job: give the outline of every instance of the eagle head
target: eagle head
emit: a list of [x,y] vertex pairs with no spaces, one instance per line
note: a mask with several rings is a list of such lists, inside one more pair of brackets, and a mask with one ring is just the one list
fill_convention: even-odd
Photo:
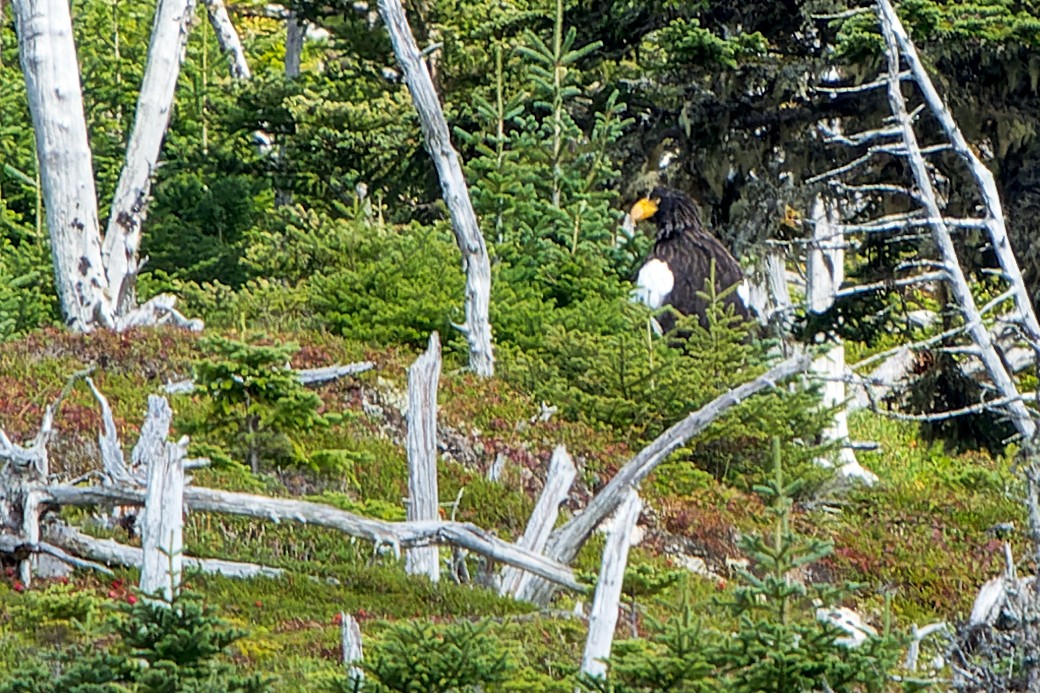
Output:
[[653,219],[658,229],[657,242],[666,241],[685,231],[702,231],[703,229],[699,212],[694,202],[684,193],[662,186],[654,188],[647,196],[635,202],[629,213],[634,223],[647,219]]

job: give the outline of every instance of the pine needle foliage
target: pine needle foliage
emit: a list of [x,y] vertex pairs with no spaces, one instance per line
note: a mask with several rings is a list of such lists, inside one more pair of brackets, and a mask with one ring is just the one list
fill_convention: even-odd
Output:
[[301,384],[296,375],[288,366],[290,358],[300,348],[295,344],[252,344],[218,336],[204,338],[200,344],[210,357],[196,365],[195,383],[208,397],[209,406],[202,418],[186,424],[187,432],[198,436],[202,442],[216,442],[226,444],[237,459],[247,460],[254,473],[259,471],[261,460],[284,464],[297,461],[300,457],[292,436],[311,427],[327,423],[319,411],[322,399]]
[[[439,693],[500,690],[512,677],[515,667],[512,657],[499,639],[488,633],[489,622],[472,623],[467,621],[446,625],[435,625],[428,622],[418,621],[394,626],[362,662],[366,677],[360,690],[366,693]],[[338,691],[355,691],[353,680],[344,677],[337,686]]]
[[745,535],[739,545],[753,567],[737,571],[740,583],[729,598],[718,602],[734,617],[737,628],[729,633],[704,629],[686,605],[677,618],[665,623],[650,622],[655,634],[646,642],[639,641],[618,643],[606,679],[580,678],[587,691],[616,693],[723,690],[741,693],[857,690],[872,693],[888,690],[902,643],[886,629],[880,636],[869,636],[856,647],[841,640],[847,633],[817,616],[817,608],[838,603],[855,587],[815,583],[795,577],[833,552],[831,542],[798,535],[790,525],[794,499],[803,482],[785,480],[779,441],[775,440],[773,478],[754,487],[770,505],[768,510],[774,522],[768,535]]
[[38,663],[18,670],[0,685],[0,693],[116,693],[120,692],[151,693],[260,693],[272,690],[270,679],[257,674],[242,675],[223,657],[230,646],[244,635],[243,631],[230,628],[200,601],[199,596],[181,590],[170,600],[137,598],[121,603],[113,633],[98,643],[104,643],[99,651],[70,650],[62,653],[48,666]]

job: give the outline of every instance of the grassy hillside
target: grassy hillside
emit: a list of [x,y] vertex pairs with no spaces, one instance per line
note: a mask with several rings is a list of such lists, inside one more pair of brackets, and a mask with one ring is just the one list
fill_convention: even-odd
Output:
[[[569,613],[575,596],[563,594],[548,613],[499,597],[484,587],[406,577],[398,560],[330,530],[193,513],[187,518],[186,547],[191,554],[255,562],[286,569],[285,578],[244,581],[192,574],[186,581],[227,623],[246,632],[230,649],[230,660],[243,670],[275,675],[276,689],[323,690],[339,672],[339,612],[356,615],[369,645],[374,646],[389,626],[418,619],[440,624],[491,619],[486,631],[511,653],[516,689],[571,690],[585,635],[584,623]],[[913,624],[964,617],[981,582],[1001,569],[1000,543],[985,531],[997,522],[1023,523],[1019,485],[1005,460],[978,453],[950,456],[937,444],[923,444],[912,425],[861,412],[852,421],[855,438],[880,441],[881,451],[862,454],[862,461],[883,479],[879,487],[841,492],[819,491],[796,504],[793,519],[798,532],[834,542],[834,553],[812,567],[805,579],[864,585],[848,602],[880,628],[889,602],[893,628],[904,633]],[[555,445],[564,442],[580,466],[579,480],[565,510],[573,513],[639,446],[625,431],[561,416],[539,421],[540,402],[501,380],[482,381],[449,366],[442,377],[440,494],[444,503],[459,498],[456,516],[511,539],[521,532]],[[293,432],[299,458],[255,477],[239,463],[225,462],[194,474],[194,484],[316,500],[376,517],[402,519],[406,492],[401,395],[410,350],[377,350],[324,334],[306,332],[265,337],[271,343],[292,339],[301,345],[291,365],[299,368],[366,357],[376,362],[375,371],[317,388],[322,412],[338,414],[333,423]],[[639,615],[623,618],[618,637],[651,632],[654,619],[667,622],[685,602],[710,626],[734,625],[718,601],[740,585],[731,566],[745,557],[737,546],[740,535],[768,532],[770,523],[759,495],[700,470],[688,450],[660,468],[645,485],[644,538],[631,554],[631,570],[650,578],[630,583]],[[205,355],[196,336],[169,330],[78,336],[46,329],[6,345],[0,357],[4,430],[16,440],[32,436],[43,408],[61,389],[70,373],[90,365],[95,381],[111,401],[122,440],[134,441],[147,397],[167,381],[186,377]],[[115,581],[85,571],[22,592],[10,569],[0,585],[0,669],[10,670],[27,659],[43,661],[111,640],[105,625],[114,604],[126,601],[137,576],[122,569]],[[96,435],[101,422],[88,391],[81,383],[62,406],[52,458],[55,473],[77,476],[97,465]],[[195,425],[207,406],[204,394],[172,397],[177,426]],[[94,533],[136,543],[123,530],[103,531],[89,512],[65,512]],[[578,561],[577,568],[595,575],[600,542],[592,541]],[[486,481],[487,468],[501,455],[506,461],[501,481]],[[704,575],[686,570],[693,556],[703,559]],[[471,573],[479,576],[482,566],[471,558]]]

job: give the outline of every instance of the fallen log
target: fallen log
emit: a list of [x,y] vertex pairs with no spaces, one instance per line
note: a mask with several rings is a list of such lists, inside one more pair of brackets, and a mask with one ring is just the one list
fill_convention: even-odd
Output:
[[[278,522],[288,520],[334,529],[349,535],[391,547],[399,557],[402,549],[437,544],[455,544],[500,562],[528,571],[553,583],[578,591],[585,591],[586,587],[577,581],[570,568],[561,563],[503,541],[470,523],[434,521],[391,522],[365,517],[317,503],[195,487],[185,490],[185,503],[191,511],[233,514]],[[143,489],[121,485],[101,486],[74,486],[57,484],[40,489],[46,494],[45,503],[76,506],[109,505],[143,505],[145,494]]]

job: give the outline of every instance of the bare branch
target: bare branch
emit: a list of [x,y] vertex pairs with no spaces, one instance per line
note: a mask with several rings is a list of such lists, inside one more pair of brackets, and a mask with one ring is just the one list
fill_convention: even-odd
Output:
[[[544,554],[566,565],[573,560],[584,543],[598,525],[618,508],[629,490],[638,486],[645,477],[674,451],[706,428],[728,410],[760,391],[775,387],[778,382],[807,370],[811,362],[807,355],[802,354],[785,360],[758,378],[726,392],[711,402],[672,426],[627,462],[595,496],[581,513],[552,533]],[[539,581],[531,584],[527,591],[518,597],[543,604],[551,596],[552,588]]]
[[[545,484],[523,535],[516,544],[538,553],[542,552],[557,519],[560,505],[566,498],[577,473],[575,465],[564,447],[560,444],[553,452]],[[530,576],[508,565],[502,572],[499,584],[499,594],[515,597],[524,592]]]
[[944,271],[938,271],[901,279],[882,281],[869,284],[860,285],[840,290],[836,294],[837,297],[845,297],[873,291],[881,289],[890,289],[917,284],[946,280],[949,274]]
[[131,475],[126,467],[125,460],[118,438],[112,410],[107,400],[97,388],[90,377],[86,377],[85,380],[102,410],[102,417],[104,428],[103,433],[99,433],[98,440],[104,473],[111,480],[122,483],[132,483],[136,481]]
[[[127,546],[110,539],[96,539],[67,526],[52,526],[45,529],[45,535],[49,543],[71,553],[86,557],[105,564],[140,568],[143,558],[143,552],[141,548]],[[218,574],[238,578],[248,578],[263,577],[276,578],[285,574],[282,569],[218,559],[203,559],[187,556],[183,556],[184,568],[211,574]]]
[[[818,92],[835,95],[842,94],[856,94],[886,87],[888,80],[885,78],[880,78],[871,82],[858,85],[843,87],[835,87],[817,86],[812,89]],[[900,79],[906,79],[910,77],[910,71],[900,73]],[[858,14],[869,11],[865,8],[854,10],[854,14]]]

